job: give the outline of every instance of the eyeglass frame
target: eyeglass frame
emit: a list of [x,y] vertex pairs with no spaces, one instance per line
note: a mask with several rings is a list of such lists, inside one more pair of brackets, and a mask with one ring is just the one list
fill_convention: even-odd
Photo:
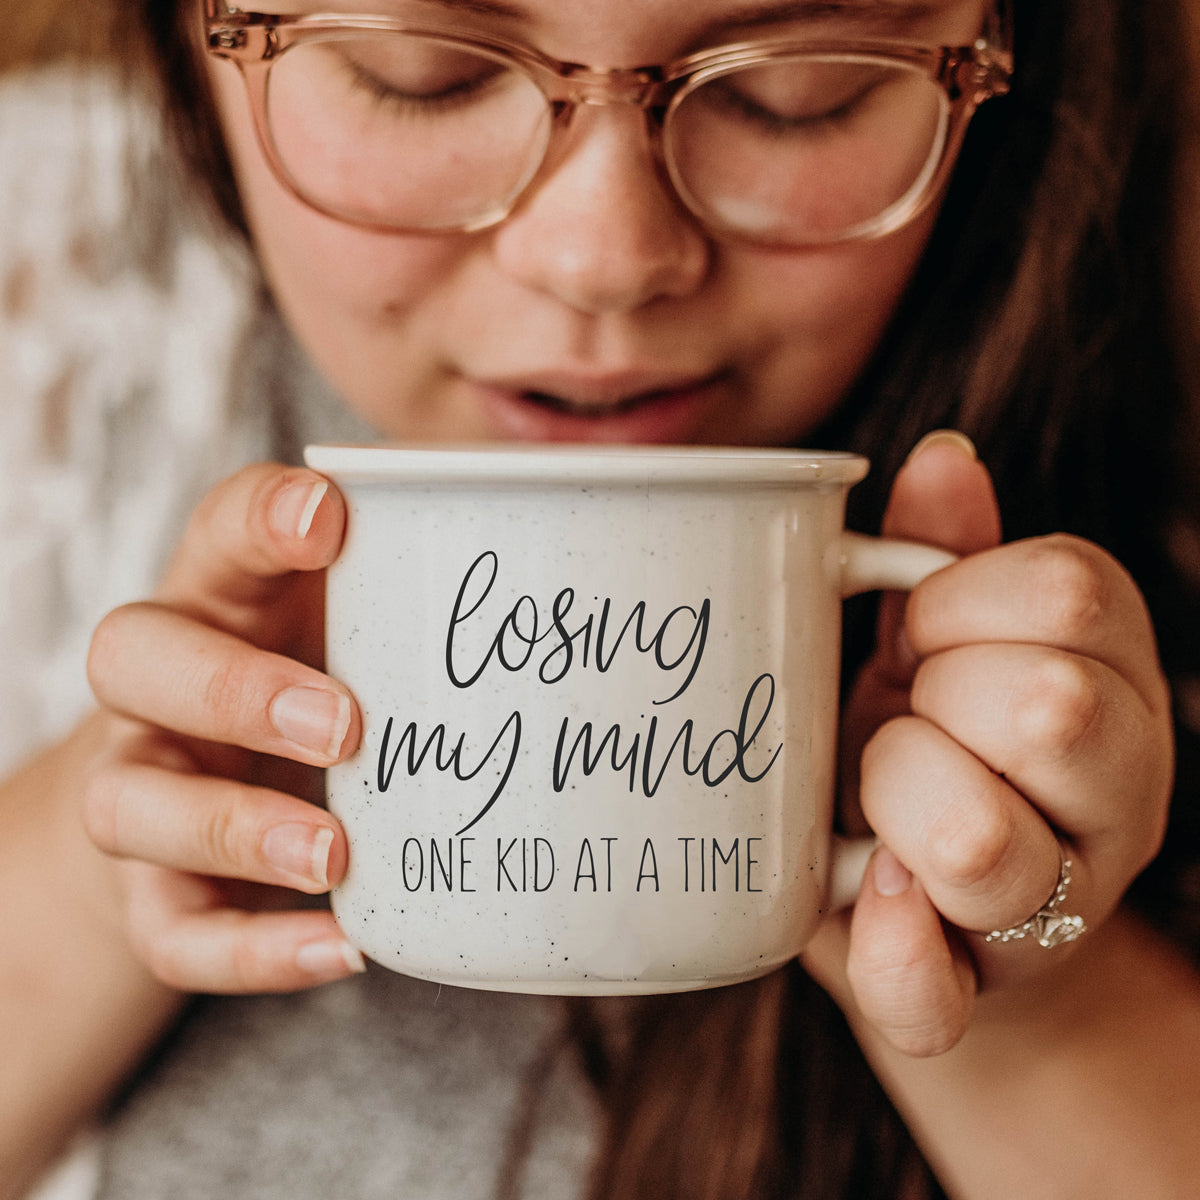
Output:
[[[209,54],[234,62],[245,85],[257,141],[275,178],[291,195],[313,210],[342,223],[386,233],[426,235],[479,232],[503,222],[517,207],[551,160],[551,146],[581,105],[631,103],[643,111],[656,159],[683,207],[711,234],[737,241],[797,248],[877,239],[897,231],[920,215],[940,191],[972,117],[982,103],[1009,92],[1013,69],[1012,13],[1009,0],[991,0],[980,35],[969,45],[931,45],[904,39],[840,40],[786,37],[737,42],[706,48],[667,63],[629,68],[596,67],[557,59],[532,46],[492,34],[467,33],[382,15],[325,12],[273,14],[237,9],[220,0],[204,0],[204,47]],[[541,157],[508,199],[473,221],[437,228],[375,222],[347,216],[317,203],[298,186],[277,151],[268,116],[267,87],[271,66],[289,47],[350,31],[406,34],[427,37],[512,64],[534,82],[548,102],[551,125]],[[877,216],[839,237],[820,242],[776,241],[721,222],[695,200],[673,163],[664,132],[672,112],[682,99],[710,78],[734,70],[806,55],[884,62],[920,70],[944,90],[948,105],[946,126],[936,165],[926,167],[908,191]]]

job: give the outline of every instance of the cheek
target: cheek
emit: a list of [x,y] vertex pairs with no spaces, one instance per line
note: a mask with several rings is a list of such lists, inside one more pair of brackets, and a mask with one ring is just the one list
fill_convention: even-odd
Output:
[[287,205],[272,203],[265,214],[249,218],[262,265],[278,301],[301,328],[311,326],[315,321],[362,326],[365,330],[384,323],[391,325],[419,314],[452,274],[458,254],[435,240],[382,235],[337,225],[291,203]]
[[874,344],[895,311],[926,246],[936,216],[928,214],[913,224],[884,239],[818,250],[764,254],[759,261],[754,290],[763,300],[763,314],[773,323],[789,324],[822,339],[829,347]]
[[728,308],[741,314],[741,327],[747,331],[751,385],[760,426],[752,432],[760,442],[793,442],[802,440],[829,417],[867,366],[898,306],[924,248],[934,219],[932,215],[882,241],[811,251],[744,251],[731,271],[733,299]]
[[355,228],[322,216],[303,204],[276,180],[257,142],[240,81],[232,67],[215,62],[212,77],[222,123],[246,216],[263,269],[278,303],[300,329],[397,318],[398,312],[415,307],[438,283],[451,275],[460,248],[450,239],[385,235]]

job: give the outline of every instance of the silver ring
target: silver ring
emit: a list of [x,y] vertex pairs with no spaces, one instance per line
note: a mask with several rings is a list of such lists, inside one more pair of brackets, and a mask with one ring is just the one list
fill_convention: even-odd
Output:
[[1072,942],[1088,930],[1082,917],[1075,915],[1066,915],[1060,911],[1066,899],[1071,877],[1072,861],[1065,856],[1060,845],[1060,869],[1058,881],[1050,899],[1027,920],[1021,924],[1002,930],[994,930],[986,935],[985,941],[1007,943],[1033,935],[1041,946],[1048,948]]

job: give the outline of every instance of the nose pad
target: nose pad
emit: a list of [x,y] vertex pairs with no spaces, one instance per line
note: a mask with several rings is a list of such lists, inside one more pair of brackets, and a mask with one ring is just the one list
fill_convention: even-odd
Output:
[[520,204],[494,234],[494,256],[503,271],[524,285],[554,297],[573,308],[591,314],[633,310],[655,299],[684,297],[698,288],[708,274],[711,252],[710,240],[681,205],[660,173],[640,109],[627,105],[583,106],[578,111],[565,139]]

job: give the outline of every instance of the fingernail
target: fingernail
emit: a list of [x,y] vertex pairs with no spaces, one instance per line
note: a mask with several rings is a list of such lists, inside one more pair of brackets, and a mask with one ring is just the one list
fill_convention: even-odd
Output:
[[303,878],[324,888],[329,887],[328,866],[330,851],[334,838],[334,831],[326,826],[315,826],[301,822],[289,822],[275,826],[266,832],[262,842],[262,852],[269,863],[283,871]]
[[305,687],[293,687],[278,693],[271,702],[268,713],[270,721],[279,735],[285,739],[331,760],[336,759],[344,742],[350,724],[351,710],[349,699],[344,694],[324,689]]
[[959,431],[951,429],[938,429],[927,434],[919,440],[907,457],[906,462],[910,462],[930,446],[943,445],[956,448],[973,460],[979,458],[973,442],[964,434]]
[[318,978],[334,978],[344,976],[347,971],[356,974],[365,972],[366,968],[362,954],[344,938],[307,943],[296,951],[295,961],[302,970]]
[[285,536],[304,539],[310,530],[317,511],[329,487],[328,481],[314,482],[307,481],[294,484],[284,489],[275,501],[271,514],[272,524],[277,531]]
[[873,884],[876,892],[885,897],[896,897],[907,891],[912,882],[912,875],[891,851],[881,845],[874,854],[873,867]]

